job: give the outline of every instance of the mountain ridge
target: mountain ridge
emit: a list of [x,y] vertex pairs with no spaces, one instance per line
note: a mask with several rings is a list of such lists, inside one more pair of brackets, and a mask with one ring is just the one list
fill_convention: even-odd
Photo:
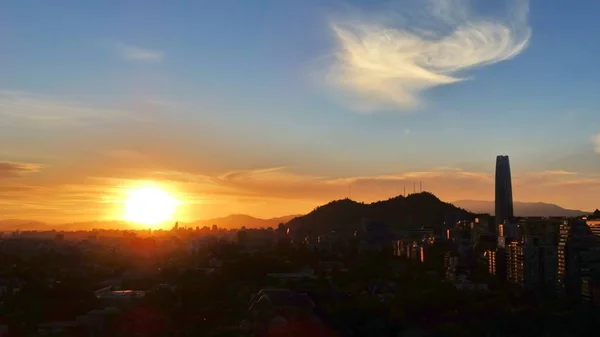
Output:
[[[352,231],[361,227],[363,219],[371,219],[377,221],[384,221],[397,228],[406,228],[418,226],[434,226],[443,223],[448,215],[460,218],[467,218],[472,217],[476,214],[493,214],[494,203],[492,201],[460,200],[450,203],[442,201],[433,194],[426,192],[422,192],[369,203],[358,202],[347,198],[333,201],[319,206],[309,213],[302,215],[291,215],[269,218],[259,218],[244,214],[233,214],[223,217],[185,222],[180,222],[180,226],[193,227],[199,227],[216,225],[221,228],[258,228],[277,227],[281,222],[290,227],[310,232],[317,232],[334,230],[341,231]],[[0,231],[29,230],[56,230],[71,231],[76,230],[107,229],[140,230],[144,227],[123,221],[95,221],[52,224],[34,220],[12,219],[0,220]],[[566,209],[554,204],[541,202],[514,202],[515,216],[578,216],[592,213],[579,210]]]
[[[102,229],[143,230],[142,226],[128,222],[116,220],[102,221],[91,221],[75,222],[55,224],[32,220],[20,219],[5,219],[0,221],[0,231],[31,230],[38,230],[42,231],[47,230],[68,231]],[[244,214],[231,214],[231,215],[209,219],[186,222],[179,222],[181,226],[192,227],[200,226],[199,227],[216,225],[221,228],[226,228],[228,229],[245,227],[248,228],[276,227],[279,223],[285,223],[299,215],[288,215],[279,217],[267,218],[259,218]]]
[[442,201],[433,194],[426,192],[422,192],[405,196],[400,196],[367,204],[357,202],[347,198],[333,201],[318,207],[308,214],[293,219],[285,225],[301,233],[346,232],[352,232],[360,229],[365,219],[384,222],[390,225],[392,229],[399,230],[412,228],[429,227],[439,231],[444,222],[450,218],[458,220],[475,218],[475,214]]
[[277,227],[278,223],[285,223],[300,215],[291,215],[269,218],[259,218],[244,214],[230,214],[232,215],[205,220],[199,220],[186,223],[186,225],[197,226],[208,226],[217,225],[218,227],[231,228],[239,228],[243,226],[247,228]]
[[[592,212],[588,212],[579,210],[567,209],[555,204],[542,202],[523,202],[517,201],[513,203],[515,216],[561,216],[570,217],[590,214]],[[460,200],[452,202],[455,206],[477,213],[486,213],[494,215],[494,201],[475,200]]]

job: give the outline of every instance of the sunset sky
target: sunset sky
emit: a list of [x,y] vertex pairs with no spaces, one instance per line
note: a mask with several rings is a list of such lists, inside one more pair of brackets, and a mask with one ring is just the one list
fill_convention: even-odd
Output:
[[263,218],[308,212],[320,204],[348,196],[351,184],[352,200],[373,201],[412,191],[413,181],[422,181],[424,189],[447,201],[464,199],[493,200],[495,155],[510,155],[515,200],[552,202],[568,208],[591,210],[600,207],[600,130],[599,1],[536,0],[528,1],[405,0],[399,1],[339,0],[99,1],[3,1],[0,5],[0,219],[28,219],[56,222],[121,218],[123,198],[130,189],[153,182],[182,202],[176,217],[183,221],[243,213]]

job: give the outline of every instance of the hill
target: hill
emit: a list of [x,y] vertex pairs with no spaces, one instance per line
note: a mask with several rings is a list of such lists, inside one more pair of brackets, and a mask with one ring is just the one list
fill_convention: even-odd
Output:
[[287,223],[288,227],[304,232],[312,232],[316,233],[326,231],[353,232],[361,227],[363,219],[387,222],[393,229],[404,229],[430,226],[437,230],[441,228],[445,220],[450,218],[457,219],[472,219],[475,215],[448,203],[443,202],[434,195],[427,192],[412,194],[406,197],[398,196],[384,201],[380,201],[369,204],[359,203],[349,199],[337,200],[316,208],[309,214],[295,218]]
[[241,228],[243,225],[247,228],[264,228],[271,227],[276,228],[281,223],[285,223],[298,216],[296,215],[292,215],[272,218],[266,219],[258,218],[243,214],[235,214],[224,217],[216,218],[212,219],[195,221],[184,225],[189,226],[209,226],[216,225],[221,228]]
[[[566,209],[554,204],[538,202],[514,202],[513,204],[515,216],[548,216],[546,217],[560,216],[571,217],[589,214],[591,213],[578,210]],[[488,213],[494,215],[494,201],[461,200],[452,203],[456,206],[477,213]]]

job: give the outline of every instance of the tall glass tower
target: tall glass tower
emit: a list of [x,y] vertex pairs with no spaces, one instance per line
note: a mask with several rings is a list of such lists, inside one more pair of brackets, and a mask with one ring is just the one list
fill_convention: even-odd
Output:
[[511,174],[510,170],[509,157],[500,155],[496,160],[495,185],[495,213],[496,225],[503,224],[505,221],[512,222],[514,216],[512,191]]

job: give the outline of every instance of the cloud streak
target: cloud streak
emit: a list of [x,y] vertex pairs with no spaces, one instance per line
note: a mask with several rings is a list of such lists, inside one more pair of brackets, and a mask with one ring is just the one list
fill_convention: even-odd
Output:
[[126,60],[146,62],[161,62],[164,58],[164,52],[162,51],[149,49],[127,44],[123,43],[116,43],[116,49],[120,56]]
[[[388,24],[386,19],[339,19],[331,21],[330,26],[337,44],[327,75],[328,82],[350,93],[359,94],[358,107],[370,110],[377,108],[413,108],[419,104],[419,94],[425,90],[438,86],[460,82],[466,78],[459,76],[467,71],[513,58],[522,52],[527,46],[532,32],[527,24],[528,1],[520,1],[505,18],[485,18],[474,13],[467,5],[467,0],[422,0],[414,5],[420,5],[418,12],[411,8],[397,9],[411,14],[393,18],[396,23]],[[408,1],[401,4],[413,3]]]
[[30,127],[48,129],[62,129],[101,124],[107,122],[127,122],[131,121],[140,122],[154,121],[163,110],[153,111],[154,107],[141,100],[126,105],[121,102],[118,106],[111,102],[102,105],[89,103],[78,98],[68,97],[60,97],[36,93],[21,91],[0,88],[0,117],[2,121],[0,127]]
[[6,90],[0,90],[0,117],[2,117],[6,125],[20,125],[24,124],[57,127],[74,127],[92,123],[109,118],[121,118],[131,113],[123,111],[93,107],[76,102],[54,98],[49,96],[25,92]]
[[42,169],[42,165],[31,163],[9,162],[0,162],[0,178],[8,178],[20,176],[25,174],[38,172]]

